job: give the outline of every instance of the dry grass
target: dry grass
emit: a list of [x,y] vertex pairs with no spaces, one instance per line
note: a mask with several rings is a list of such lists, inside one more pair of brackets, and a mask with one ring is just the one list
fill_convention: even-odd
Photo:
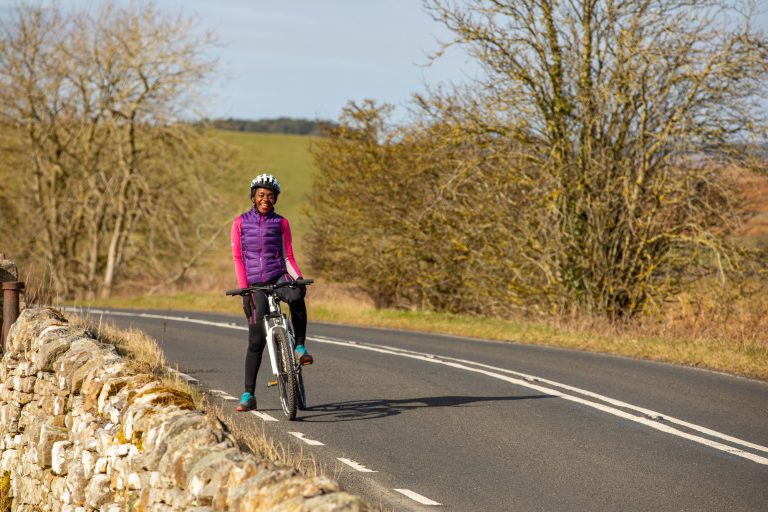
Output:
[[667,308],[663,317],[641,323],[642,326],[657,333],[657,335],[665,338],[698,341],[721,341],[737,346],[752,346],[768,348],[768,294],[746,298],[721,298],[711,295],[695,295],[685,294],[678,297],[678,302]]
[[[208,407],[207,413],[215,417],[224,424],[237,441],[241,449],[250,452],[258,458],[270,460],[279,466],[293,468],[305,477],[327,477],[327,468],[317,462],[313,455],[305,452],[302,447],[298,447],[298,451],[293,450],[291,445],[286,445],[270,437],[265,430],[263,423],[257,423],[250,421],[239,421],[231,415],[226,413],[220,403]],[[332,479],[338,475],[331,475]]]
[[155,339],[138,329],[121,329],[111,322],[106,322],[101,318],[72,314],[69,319],[69,324],[89,330],[101,342],[113,345],[121,355],[126,356],[133,368],[140,372],[156,375],[161,375],[165,373],[166,360],[164,354],[158,345]]

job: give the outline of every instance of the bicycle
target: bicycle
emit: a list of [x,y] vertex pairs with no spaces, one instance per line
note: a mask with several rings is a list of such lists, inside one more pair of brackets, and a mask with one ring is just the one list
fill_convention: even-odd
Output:
[[271,367],[275,380],[268,382],[268,387],[278,386],[282,409],[286,417],[290,420],[294,420],[298,410],[306,410],[306,394],[301,371],[301,365],[294,356],[295,342],[292,323],[282,311],[279,304],[281,300],[277,293],[278,289],[285,286],[292,287],[311,284],[315,281],[311,279],[301,279],[296,281],[271,284],[255,285],[240,289],[226,291],[226,295],[231,296],[239,295],[244,296],[256,291],[264,292],[268,301],[269,310],[263,317],[266,335],[266,343],[270,359]]

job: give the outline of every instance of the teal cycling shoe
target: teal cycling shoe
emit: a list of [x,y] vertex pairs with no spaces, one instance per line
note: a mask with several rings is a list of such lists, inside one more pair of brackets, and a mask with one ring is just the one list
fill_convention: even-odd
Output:
[[257,402],[255,396],[248,392],[244,392],[239,403],[236,409],[237,411],[244,412],[254,410],[257,408]]
[[312,356],[308,353],[304,345],[297,345],[295,349],[295,354],[299,361],[300,365],[308,365],[313,364],[314,360]]

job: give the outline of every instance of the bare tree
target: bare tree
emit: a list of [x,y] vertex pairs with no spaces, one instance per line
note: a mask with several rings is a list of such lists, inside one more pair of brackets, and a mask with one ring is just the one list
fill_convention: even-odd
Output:
[[452,108],[463,113],[465,126],[480,132],[495,133],[519,143],[528,165],[508,171],[527,175],[537,187],[532,199],[538,213],[531,224],[519,225],[519,250],[538,263],[543,282],[563,289],[558,295],[568,304],[613,316],[634,315],[652,303],[662,301],[686,279],[698,276],[703,267],[715,267],[720,274],[737,264],[738,250],[728,244],[726,236],[736,221],[732,194],[720,170],[731,162],[745,165],[752,143],[765,141],[768,64],[768,39],[752,26],[752,4],[713,0],[612,1],[586,0],[567,2],[548,0],[470,0],[463,2],[429,1],[430,12],[456,35],[451,44],[461,45],[482,64],[487,77],[476,85],[449,97],[438,95],[423,100],[425,107],[449,116]]
[[[125,266],[143,261],[143,273],[170,272],[168,266],[183,266],[204,248],[204,243],[190,250],[187,235],[218,228],[208,225],[205,213],[212,207],[201,174],[215,170],[224,151],[206,137],[204,131],[183,121],[199,113],[198,85],[211,78],[215,63],[204,58],[203,51],[212,41],[209,35],[196,33],[191,19],[167,16],[150,3],[121,8],[107,2],[96,12],[65,12],[57,7],[18,7],[0,29],[0,120],[8,130],[5,149],[19,156],[14,172],[28,174],[32,188],[30,222],[26,228],[36,235],[33,251],[49,266],[58,292],[67,295],[80,290],[108,296]],[[172,259],[160,255],[159,246],[175,245],[178,250]]]

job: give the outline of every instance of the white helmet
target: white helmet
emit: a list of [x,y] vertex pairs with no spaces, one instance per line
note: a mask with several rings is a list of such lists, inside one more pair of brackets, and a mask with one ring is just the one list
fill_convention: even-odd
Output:
[[270,189],[276,192],[278,195],[281,191],[280,185],[278,181],[273,175],[269,174],[260,174],[251,181],[250,188],[251,196],[256,188],[265,188]]

